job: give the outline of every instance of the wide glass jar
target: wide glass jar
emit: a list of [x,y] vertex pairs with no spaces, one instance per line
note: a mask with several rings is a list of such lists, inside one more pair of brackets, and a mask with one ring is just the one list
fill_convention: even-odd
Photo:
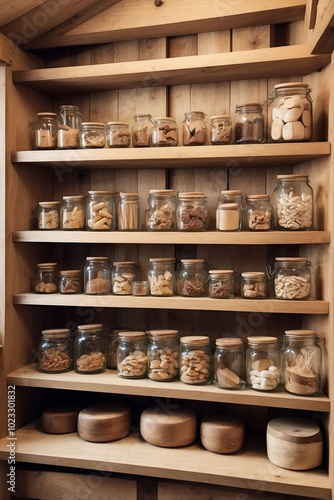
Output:
[[135,279],[136,281],[137,273],[137,266],[136,262],[130,261],[125,261],[121,262],[113,262],[112,281],[112,293],[116,295],[132,295],[132,284]]
[[242,215],[240,207],[237,203],[220,203],[217,208],[216,213],[216,229],[220,231],[240,231],[242,224]]
[[148,332],[149,336],[148,355],[148,377],[153,380],[160,381],[170,381],[178,378],[179,370],[179,339],[177,330],[170,330],[152,330]]
[[216,386],[223,389],[228,389],[235,390],[244,388],[246,384],[245,357],[245,351],[242,340],[239,338],[219,338],[215,341],[216,346],[213,357],[213,380]]
[[189,297],[200,297],[206,295],[206,286],[208,274],[205,268],[204,259],[181,259],[179,267],[177,271],[177,294],[182,296]]
[[207,224],[207,207],[208,201],[203,192],[179,192],[177,199],[176,222],[177,229],[180,231],[205,231]]
[[285,330],[283,353],[283,364],[284,386],[286,391],[296,395],[307,396],[312,396],[321,392],[322,388],[322,353],[318,338],[314,330]]
[[158,117],[153,119],[152,134],[152,146],[166,147],[178,145],[178,131],[176,123],[174,118],[168,117]]
[[125,148],[130,146],[131,140],[131,136],[130,127],[128,124],[121,122],[107,122],[107,144],[109,148]]
[[71,371],[73,368],[73,344],[71,338],[71,333],[69,329],[50,329],[42,331],[42,338],[38,346],[38,360],[37,367],[38,371],[48,373],[61,373]]
[[248,103],[236,106],[235,127],[235,142],[238,144],[242,144],[263,143],[265,140],[265,132],[264,117],[262,112],[263,110],[262,106],[258,103]]
[[34,273],[32,286],[35,293],[43,294],[54,293],[58,293],[58,280],[59,282],[57,267],[57,263],[38,263]]
[[85,215],[86,211],[85,197],[81,195],[76,195],[72,196],[63,196],[63,200],[60,207],[60,228],[63,230],[80,230],[85,229],[86,225],[86,219]]
[[49,201],[44,202],[39,202],[38,209],[37,217],[38,227],[39,230],[58,230],[60,227],[59,213],[59,209],[60,203],[57,201]]
[[175,191],[171,189],[164,189],[160,190],[156,189],[150,189],[148,200],[148,208],[146,212],[146,228],[150,231],[166,231],[175,230],[175,214],[176,206]]
[[261,299],[266,297],[267,291],[267,281],[266,276],[264,272],[243,272],[241,275],[241,297],[248,299]]
[[271,229],[272,225],[273,215],[273,211],[272,207],[270,203],[270,196],[265,194],[261,195],[246,195],[247,211],[247,221],[248,229],[252,231],[266,231]]
[[310,141],[312,137],[313,125],[312,101],[310,95],[311,90],[307,84],[302,82],[288,82],[275,85],[273,91],[270,93],[268,102],[271,104],[271,124],[270,129],[271,139],[276,142]]
[[52,112],[41,112],[37,114],[37,120],[33,123],[32,128],[32,148],[38,150],[43,150],[56,149],[57,145],[57,135],[58,125],[57,114]]
[[304,300],[309,298],[311,294],[311,278],[310,263],[307,258],[301,257],[276,257],[274,283],[275,299],[292,300]]
[[197,385],[210,383],[212,379],[212,354],[210,340],[208,336],[186,336],[180,338],[180,352],[179,371],[180,369],[179,378],[183,383]]
[[309,230],[313,228],[313,190],[310,184],[308,175],[300,174],[293,174],[289,175],[277,175],[272,199],[274,210],[275,228],[279,230]]
[[111,191],[88,191],[88,196],[86,199],[86,226],[87,230],[96,231],[110,231],[115,229],[115,224],[116,220],[115,213],[115,199],[116,193]]
[[150,258],[150,266],[148,272],[148,279],[150,286],[150,294],[153,296],[170,296],[174,295],[175,281],[175,258]]
[[84,122],[81,124],[80,137],[80,147],[84,149],[88,149],[103,148],[106,146],[106,128],[104,123],[96,122]]
[[139,331],[132,331],[130,332],[120,332],[119,335],[117,353],[117,375],[122,378],[127,378],[131,379],[144,378],[147,376],[148,363],[147,348],[147,338],[145,332]]
[[61,105],[60,110],[58,117],[57,145],[58,149],[75,149],[79,148],[79,137],[81,126],[82,120],[82,116],[80,112],[78,107],[74,105]]
[[214,145],[218,145],[231,144],[232,138],[232,121],[230,116],[224,115],[216,115],[210,117],[211,135],[211,143]]
[[84,293],[94,295],[105,295],[111,293],[112,285],[112,272],[109,257],[86,257],[86,262],[84,270]]
[[246,378],[248,386],[256,390],[263,391],[273,391],[280,385],[281,379],[281,352],[278,344],[278,340],[276,337],[262,336],[247,337],[248,344],[246,352]]
[[183,146],[201,145],[205,145],[207,141],[207,128],[205,120],[205,113],[201,111],[191,111],[185,113],[184,117],[183,126]]
[[81,270],[60,270],[59,288],[59,292],[63,294],[71,294],[82,293],[83,291],[82,278],[82,274]]
[[132,143],[133,147],[151,147],[152,125],[152,116],[149,114],[138,114],[133,117],[134,122],[132,126]]
[[87,325],[82,325],[77,327],[77,333],[74,341],[75,363],[75,372],[82,374],[95,374],[104,372],[106,368],[106,338],[102,324],[89,324]]
[[140,207],[140,202],[138,193],[125,193],[121,192],[119,195],[118,208],[118,230],[138,230],[141,228]]
[[229,298],[233,298],[234,294],[234,274],[233,270],[209,270],[208,281],[208,294],[210,298],[224,299]]

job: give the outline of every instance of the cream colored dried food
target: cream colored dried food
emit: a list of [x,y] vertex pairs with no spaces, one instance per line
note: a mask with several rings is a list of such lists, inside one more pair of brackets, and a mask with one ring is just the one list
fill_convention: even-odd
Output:
[[153,353],[151,353],[150,358],[148,375],[150,379],[157,380],[166,380],[175,378],[178,374],[178,370],[179,364],[178,359],[179,355],[178,350],[174,351],[170,346],[165,348],[158,349]]
[[285,299],[304,299],[309,298],[310,294],[311,288],[310,282],[302,276],[288,275],[284,276],[282,275],[275,279],[275,294],[276,298]]
[[53,283],[40,281],[35,286],[35,292],[40,293],[55,293],[58,291],[58,287],[57,284]]
[[118,375],[125,377],[132,378],[141,377],[147,374],[148,358],[145,352],[140,350],[136,350],[129,353],[118,365]]
[[150,291],[151,295],[163,296],[164,295],[173,295],[173,282],[174,276],[170,271],[166,270],[164,274],[154,275],[149,277],[150,287]]
[[312,350],[305,348],[301,348],[299,353],[295,358],[293,363],[289,367],[286,363],[285,370],[285,389],[289,392],[301,395],[308,395],[317,393],[320,389],[320,380],[312,365],[312,360],[316,353]]
[[105,365],[105,359],[106,361],[105,355],[101,352],[90,352],[92,353],[81,355],[76,361],[76,366],[79,372],[89,372],[98,370],[102,369]]
[[64,125],[60,125],[60,127],[57,134],[57,144],[59,148],[63,149],[67,149],[79,148],[79,129],[69,127],[69,126]]
[[90,132],[91,133],[87,133],[83,134],[82,139],[82,148],[103,148],[105,145],[105,139],[104,135]]
[[307,98],[300,97],[299,95],[292,95],[283,98],[279,107],[274,107],[272,111],[272,115],[271,136],[273,140],[297,141],[310,140],[312,133],[312,125],[311,104]]
[[50,347],[52,348],[45,349],[41,354],[39,358],[39,367],[44,371],[60,371],[68,369],[72,366],[72,358],[68,352],[55,347]]
[[87,221],[88,228],[92,230],[110,230],[112,225],[113,219],[113,215],[109,211],[108,204],[105,202],[101,202],[92,206],[90,210],[90,216]]
[[180,365],[180,377],[181,381],[190,384],[204,383],[209,381],[211,376],[211,360],[209,355],[203,350],[193,350],[186,353],[181,354]]
[[38,149],[52,149],[56,148],[56,136],[49,130],[47,130],[39,129],[35,131],[35,147]]
[[151,213],[147,224],[149,230],[169,230],[173,228],[175,207],[172,203],[167,203]]
[[280,372],[279,368],[275,366],[274,361],[268,358],[262,358],[264,359],[259,359],[251,363],[251,369],[249,373],[250,379],[250,384],[253,389],[261,390],[265,391],[269,390],[273,390],[277,388],[280,382]]
[[48,210],[50,211],[45,211],[40,213],[39,215],[38,222],[38,228],[41,229],[58,229],[59,227],[59,215],[58,210]]
[[309,229],[312,225],[312,209],[313,207],[312,196],[303,192],[301,195],[294,195],[293,191],[285,194],[277,200],[277,214],[279,226],[289,229],[295,230],[302,229]]
[[262,282],[253,282],[255,283],[248,284],[244,284],[242,288],[242,293],[243,297],[248,298],[264,298],[266,295],[266,284]]
[[132,293],[132,285],[133,277],[134,275],[130,273],[122,273],[122,274],[114,277],[113,280],[113,293],[117,295],[131,295]]
[[249,228],[255,230],[269,230],[271,226],[271,211],[267,210],[263,210],[257,209],[258,210],[253,210],[249,212],[248,223]]
[[63,294],[70,293],[79,293],[81,288],[80,283],[80,278],[73,277],[65,279],[63,278],[60,283],[59,290],[60,293],[65,293]]
[[111,285],[110,280],[106,279],[102,277],[103,274],[100,270],[97,277],[87,281],[86,286],[85,293],[90,294],[103,294],[110,293],[111,289]]
[[217,382],[218,380],[219,387],[232,389],[238,387],[242,381],[238,375],[227,367],[223,367],[225,368],[218,368],[216,372]]
[[84,227],[85,223],[85,214],[83,210],[82,209],[75,206],[72,210],[67,210],[66,207],[63,211],[62,216],[62,225],[63,229],[81,229]]
[[118,130],[110,130],[109,132],[108,139],[108,143],[109,147],[128,147],[130,144],[130,138],[131,136],[129,131],[125,129],[122,129]]

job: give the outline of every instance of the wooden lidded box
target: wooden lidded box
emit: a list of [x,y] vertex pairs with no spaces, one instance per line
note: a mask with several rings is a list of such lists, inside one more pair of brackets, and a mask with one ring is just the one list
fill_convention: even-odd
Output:
[[220,415],[211,415],[203,418],[200,429],[200,433],[202,445],[209,451],[222,454],[230,454],[239,451],[243,444],[244,438],[244,425],[240,420],[232,417],[228,417]]
[[130,433],[131,419],[131,415],[129,407],[122,403],[104,403],[93,405],[82,410],[78,416],[78,433],[81,438],[87,441],[94,442],[108,442],[124,438]]

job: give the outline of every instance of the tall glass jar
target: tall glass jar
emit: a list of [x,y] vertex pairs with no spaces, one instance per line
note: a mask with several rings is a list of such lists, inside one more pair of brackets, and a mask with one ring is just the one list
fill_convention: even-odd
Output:
[[263,336],[247,337],[248,344],[246,354],[246,377],[248,386],[256,390],[263,391],[273,391],[278,387],[281,381],[281,352],[279,348],[277,337]]
[[112,283],[112,290],[113,294],[118,295],[132,295],[132,284],[135,279],[136,281],[137,273],[137,266],[136,262],[130,261],[125,261],[121,262],[113,262]]
[[166,147],[171,146],[178,146],[178,131],[176,123],[174,118],[168,117],[158,117],[153,119],[152,136],[152,146]]
[[183,146],[200,145],[205,145],[207,141],[207,128],[205,120],[205,113],[201,111],[192,111],[185,113],[183,124]]
[[175,191],[171,189],[150,189],[148,200],[148,208],[146,214],[146,228],[150,231],[169,231],[175,229],[175,212],[176,208]]
[[38,263],[35,270],[32,282],[32,286],[35,293],[43,294],[56,293],[58,292],[58,278],[57,263]]
[[128,124],[121,122],[107,122],[107,144],[109,148],[125,148],[130,146],[131,141],[131,137],[130,128]]
[[60,228],[59,211],[59,207],[60,203],[57,201],[52,201],[48,202],[39,202],[37,217],[38,225],[38,229],[43,230],[57,230]]
[[57,114],[52,112],[41,112],[37,114],[37,120],[33,123],[32,130],[32,145],[33,149],[39,150],[43,150],[56,149],[57,145],[57,133],[58,127]]
[[267,291],[267,283],[266,276],[264,272],[243,272],[241,275],[241,297],[248,299],[261,299],[266,297]]
[[186,336],[180,338],[180,359],[179,363],[180,367],[180,379],[183,383],[197,385],[210,383],[212,379],[212,354],[209,336]]
[[86,199],[86,226],[87,230],[96,231],[110,231],[115,229],[115,192],[109,191],[88,191],[88,196]]
[[240,144],[263,143],[265,140],[265,134],[264,117],[262,112],[263,110],[262,106],[258,103],[248,103],[236,106],[235,129],[235,143]]
[[274,283],[275,299],[292,300],[304,300],[309,298],[311,294],[311,278],[310,263],[307,258],[301,257],[276,257]]
[[111,293],[112,281],[112,272],[109,257],[86,257],[86,262],[84,270],[84,293],[92,295],[105,295]]
[[88,149],[103,148],[106,146],[106,128],[104,123],[96,122],[84,122],[81,124],[80,137],[80,147],[84,149]]
[[227,298],[233,298],[234,294],[234,274],[233,270],[209,270],[208,283],[208,294],[210,298],[224,299]]
[[74,105],[61,105],[60,108],[60,112],[58,116],[58,124],[57,141],[57,145],[58,149],[75,149],[79,148],[79,137],[81,126],[82,120],[82,116],[80,112],[78,107]]
[[240,206],[236,203],[220,203],[217,208],[216,213],[216,229],[220,231],[240,231],[242,224],[242,214],[240,210]]
[[176,221],[177,229],[180,231],[205,231],[207,224],[207,207],[208,201],[203,192],[182,192],[178,194],[177,200]]
[[74,341],[75,363],[75,372],[82,374],[95,374],[104,372],[106,368],[106,338],[102,324],[89,324],[87,325],[81,325],[77,327],[77,333]]
[[313,228],[313,190],[310,184],[308,175],[302,174],[292,174],[290,175],[278,175],[273,192],[273,202],[275,222],[275,228],[279,230],[309,230]]
[[140,202],[138,193],[125,193],[121,192],[119,195],[118,210],[118,230],[140,230],[141,226],[140,213]]
[[283,354],[283,363],[284,385],[286,391],[296,395],[307,396],[312,396],[321,392],[322,386],[322,353],[319,344],[319,340],[314,330],[285,330]]
[[232,138],[232,122],[230,116],[224,115],[216,115],[210,117],[211,133],[211,144],[216,145],[231,144]]
[[61,373],[71,371],[73,368],[73,344],[71,340],[71,333],[69,329],[50,329],[42,331],[42,338],[38,346],[38,360],[37,367],[38,371],[48,373]]
[[170,381],[178,378],[179,370],[179,339],[177,330],[152,330],[148,332],[149,336],[148,357],[148,377],[153,380],[160,381]]
[[122,378],[127,378],[131,379],[144,378],[147,376],[148,363],[147,348],[147,340],[145,332],[139,331],[133,331],[129,332],[119,332],[119,342],[117,350],[117,375]]
[[275,85],[273,90],[269,96],[269,102],[272,106],[271,117],[271,125],[270,129],[271,139],[276,142],[310,141],[312,137],[313,123],[312,101],[310,95],[311,90],[307,84],[302,82],[288,82]]
[[59,292],[63,294],[73,294],[82,293],[83,289],[82,282],[82,274],[81,270],[60,270],[59,288]]
[[150,258],[150,267],[148,273],[148,278],[150,286],[150,294],[153,296],[170,296],[174,295],[175,279],[175,258]]
[[271,229],[273,217],[273,212],[272,207],[270,203],[270,196],[265,194],[261,195],[246,195],[247,211],[247,219],[248,229],[252,231],[266,231]]
[[133,147],[151,147],[152,125],[152,116],[149,114],[138,114],[133,117],[134,122],[132,128],[132,141]]
[[232,390],[245,388],[246,383],[245,360],[245,352],[242,340],[239,338],[219,338],[215,342],[216,346],[213,358],[214,373],[213,380],[216,386],[223,389],[232,389]]
[[86,219],[85,215],[86,211],[85,197],[81,195],[76,195],[72,196],[63,196],[63,200],[60,207],[60,228],[63,230],[80,230],[85,229],[86,225]]
[[177,272],[177,294],[182,296],[189,297],[200,297],[206,295],[206,285],[208,274],[205,268],[204,261],[203,259],[181,259],[180,265]]

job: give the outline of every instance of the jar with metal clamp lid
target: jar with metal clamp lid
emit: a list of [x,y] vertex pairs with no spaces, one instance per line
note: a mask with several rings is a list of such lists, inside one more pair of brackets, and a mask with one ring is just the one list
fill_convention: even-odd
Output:
[[244,388],[246,384],[245,359],[245,351],[242,340],[239,338],[219,338],[215,340],[216,346],[213,357],[213,374],[213,380],[216,386],[223,389],[228,389],[235,390]]
[[138,193],[125,193],[121,192],[119,195],[118,208],[118,230],[138,230],[141,228],[140,207],[140,202]]
[[274,210],[275,228],[279,230],[297,231],[302,230],[309,230],[313,228],[313,190],[310,184],[308,175],[302,174],[291,174],[289,175],[277,175],[277,177],[272,195]]
[[112,281],[112,272],[110,263],[110,259],[107,257],[86,257],[86,262],[84,270],[84,293],[92,295],[105,295],[111,293]]
[[82,116],[80,112],[78,107],[74,105],[60,105],[60,112],[58,116],[58,124],[57,141],[57,145],[58,149],[75,149],[79,148],[79,137],[81,126],[82,120]]
[[176,222],[177,229],[180,231],[205,231],[207,224],[207,208],[208,200],[203,192],[179,192],[177,199]]
[[137,266],[136,262],[130,261],[126,261],[122,262],[113,262],[112,281],[112,290],[113,294],[118,295],[132,295],[132,284],[135,279],[136,281],[137,273]]
[[247,337],[248,344],[246,354],[246,376],[248,386],[256,390],[263,391],[273,391],[280,385],[281,379],[281,352],[278,344],[278,340],[276,337],[262,336]]
[[265,140],[265,134],[264,117],[262,112],[263,110],[262,106],[258,103],[248,103],[236,106],[235,129],[235,142],[238,144],[242,144],[263,143]]
[[152,146],[163,147],[178,146],[178,131],[176,123],[174,118],[168,117],[158,117],[153,119],[152,136]]
[[146,212],[146,226],[148,231],[166,231],[175,230],[175,214],[176,206],[175,191],[171,189],[150,189],[148,200],[148,208]]
[[125,148],[130,146],[131,140],[130,126],[126,123],[120,122],[107,122],[107,144],[109,148]]
[[103,148],[106,146],[106,129],[104,123],[96,122],[84,122],[81,124],[80,137],[80,147],[84,149],[88,149]]
[[60,203],[57,201],[48,201],[46,202],[39,202],[38,209],[37,217],[38,223],[38,229],[43,230],[58,230],[60,227],[59,213],[59,209]]
[[148,279],[150,286],[150,294],[153,296],[170,296],[174,295],[175,281],[175,258],[150,258],[150,267],[148,271]]
[[273,212],[272,207],[270,203],[270,196],[265,194],[261,195],[246,195],[247,211],[247,218],[248,228],[252,231],[267,231],[271,229],[273,217]]
[[39,263],[36,267],[34,274],[32,286],[35,293],[43,294],[56,293],[58,292],[58,280],[59,282],[57,267],[57,263]]
[[227,298],[233,298],[234,294],[234,274],[233,270],[209,270],[208,283],[208,294],[210,298],[224,299]]
[[186,297],[200,297],[206,295],[206,286],[207,278],[208,274],[205,268],[204,261],[203,259],[181,259],[181,261],[177,273],[177,294]]
[[134,116],[134,122],[132,128],[132,141],[133,147],[151,147],[152,127],[152,116],[149,114],[138,114]]
[[231,144],[232,138],[232,122],[230,116],[224,115],[214,115],[216,116],[211,116],[210,120],[211,132],[211,144],[216,145]]
[[102,324],[89,324],[85,325],[77,326],[77,333],[74,341],[75,361],[75,372],[82,374],[95,374],[104,372],[106,368],[106,338]]
[[58,127],[57,114],[52,112],[41,112],[37,114],[37,119],[32,125],[32,145],[33,149],[40,150],[45,150],[56,149],[57,145],[57,135]]
[[160,381],[170,381],[178,378],[179,370],[179,339],[177,330],[152,330],[148,332],[149,336],[148,355],[148,377],[153,380]]
[[82,282],[82,274],[81,270],[61,270],[60,273],[59,288],[59,292],[63,294],[71,294],[82,293],[83,289]]
[[207,128],[205,120],[205,113],[200,111],[192,111],[185,113],[183,124],[183,146],[201,145],[205,145],[207,141]]
[[117,350],[117,375],[122,378],[127,378],[132,379],[143,378],[147,376],[148,363],[147,348],[147,338],[145,332],[139,331],[133,331],[129,332],[119,332],[119,342]]
[[86,223],[86,215],[85,217],[86,210],[85,197],[81,195],[76,195],[72,196],[63,196],[63,200],[60,209],[60,226],[62,230],[80,230],[85,229]]
[[183,383],[195,385],[206,384],[210,383],[212,379],[212,354],[210,340],[208,336],[185,336],[180,338],[180,379]]
[[88,196],[86,199],[86,226],[87,230],[96,231],[111,231],[115,229],[115,199],[116,193],[111,191],[88,191]]
[[309,298],[311,294],[311,278],[310,263],[307,258],[301,257],[276,257],[275,268],[274,283],[275,299],[292,300],[304,300]]
[[71,340],[71,333],[69,329],[50,329],[42,331],[42,339],[38,346],[38,360],[37,367],[38,371],[46,373],[61,373],[71,371],[73,368],[73,344]]

